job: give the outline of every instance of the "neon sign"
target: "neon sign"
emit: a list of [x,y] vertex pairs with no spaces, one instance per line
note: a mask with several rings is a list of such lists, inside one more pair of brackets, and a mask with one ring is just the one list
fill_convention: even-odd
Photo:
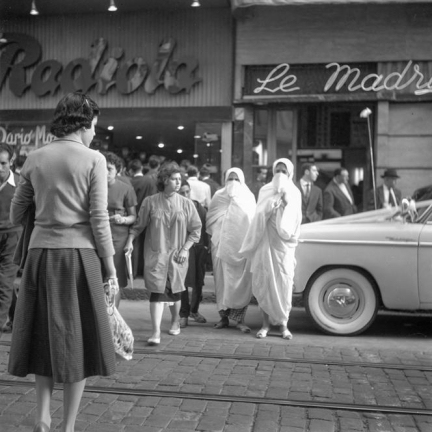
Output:
[[413,93],[417,96],[432,93],[432,77],[428,78],[422,72],[419,65],[410,60],[401,72],[379,73],[372,71],[374,64],[365,64],[357,66],[333,62],[325,65],[291,65],[283,63],[273,67],[264,75],[262,66],[259,72],[252,71],[247,86],[246,94],[250,95],[277,94],[308,94],[368,92],[395,91],[401,91],[411,86],[415,87]]
[[[123,48],[117,47],[112,48],[107,58],[103,61],[104,54],[108,51],[108,43],[104,38],[100,38],[91,43],[89,58],[80,58],[70,61],[65,67],[56,60],[48,60],[38,63],[42,55],[42,48],[38,41],[31,36],[20,33],[2,33],[0,37],[0,92],[9,77],[9,87],[14,96],[21,97],[29,89],[39,97],[49,94],[54,95],[59,88],[65,93],[73,91],[81,91],[86,93],[95,88],[98,93],[103,95],[107,93],[110,88],[115,86],[118,92],[124,95],[130,94],[141,88],[148,94],[154,94],[161,85],[171,94],[177,94],[183,91],[189,93],[192,87],[203,80],[195,75],[199,62],[193,57],[185,57],[178,59],[173,58],[176,42],[173,38],[167,38],[160,43],[157,58],[150,67],[142,57],[136,57],[121,64],[125,52]],[[26,82],[26,69],[36,66],[32,72],[30,82]]]

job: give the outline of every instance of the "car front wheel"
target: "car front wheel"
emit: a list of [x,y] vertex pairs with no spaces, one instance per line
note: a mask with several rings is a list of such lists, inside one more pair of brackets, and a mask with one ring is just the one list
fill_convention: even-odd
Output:
[[306,290],[306,310],[319,329],[329,334],[350,336],[358,334],[366,330],[372,323],[377,313],[378,307],[378,299],[372,283],[362,274],[357,271],[346,268],[338,268],[325,271],[317,276]]

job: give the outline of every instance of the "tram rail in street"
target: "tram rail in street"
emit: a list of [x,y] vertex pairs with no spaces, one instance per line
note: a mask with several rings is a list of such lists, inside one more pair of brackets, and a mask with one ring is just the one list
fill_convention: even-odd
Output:
[[[272,357],[252,355],[246,355],[219,353],[200,351],[201,352],[191,351],[178,351],[162,349],[146,348],[134,348],[134,354],[151,355],[167,355],[189,357],[209,358],[218,359],[246,360],[282,363],[310,364],[354,367],[371,368],[400,370],[413,370],[425,372],[432,372],[432,366],[417,364],[410,365],[379,362],[356,362],[335,360],[315,359],[303,359],[288,357]],[[10,341],[1,341],[0,346],[10,346]]]
[[[256,404],[267,404],[307,408],[314,408],[360,412],[379,412],[384,414],[405,415],[421,415],[432,416],[432,409],[377,405],[357,404],[334,402],[310,401],[282,399],[280,398],[256,397],[228,395],[207,394],[203,393],[183,392],[125,388],[121,387],[114,387],[94,386],[90,385],[85,387],[85,392],[90,393],[143,397],[165,397],[186,399],[224,402],[228,402],[232,403],[236,402]],[[33,387],[34,382],[19,380],[0,380],[0,386],[11,387]],[[59,390],[63,389],[62,385],[55,384],[54,389]]]

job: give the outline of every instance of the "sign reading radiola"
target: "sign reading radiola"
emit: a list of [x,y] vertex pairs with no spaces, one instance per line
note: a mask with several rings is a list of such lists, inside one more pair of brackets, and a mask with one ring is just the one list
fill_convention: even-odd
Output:
[[[108,52],[108,43],[106,39],[100,37],[91,43],[88,58],[81,58],[73,59],[64,67],[59,61],[52,59],[38,63],[42,55],[42,48],[39,42],[32,36],[20,33],[0,33],[0,92],[9,77],[9,87],[14,96],[21,97],[29,89],[39,97],[49,94],[53,96],[60,87],[64,93],[79,91],[86,93],[95,87],[99,94],[106,94],[110,88],[115,87],[119,93],[126,95],[130,94],[142,87],[147,94],[153,94],[161,85],[171,94],[177,94],[183,91],[189,93],[192,87],[203,80],[194,75],[199,63],[195,58],[187,56],[177,59],[173,58],[176,42],[173,38],[168,38],[162,41],[159,46],[157,57],[150,67],[143,57],[136,57],[123,62],[125,51],[122,47],[114,47]],[[26,79],[27,69],[31,69],[31,76],[28,83]]]
[[386,73],[377,73],[375,63],[366,63],[353,65],[341,64],[334,62],[323,65],[292,65],[285,63],[274,66],[248,67],[246,75],[246,95],[310,94],[375,92],[388,91],[402,91],[410,87],[416,96],[432,93],[432,77],[427,77],[421,72],[419,64],[415,64],[410,59],[401,71],[397,71]]

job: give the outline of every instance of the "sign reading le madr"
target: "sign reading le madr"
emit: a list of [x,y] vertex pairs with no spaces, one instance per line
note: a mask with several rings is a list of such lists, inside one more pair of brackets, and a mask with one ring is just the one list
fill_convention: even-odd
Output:
[[423,73],[419,64],[409,61],[403,64],[403,70],[389,70],[388,66],[395,63],[381,64],[382,71],[378,72],[378,63],[339,64],[335,62],[324,64],[291,65],[286,62],[275,66],[246,66],[244,97],[262,96],[339,94],[391,92],[396,93],[413,93],[416,97],[432,93],[432,78]]

